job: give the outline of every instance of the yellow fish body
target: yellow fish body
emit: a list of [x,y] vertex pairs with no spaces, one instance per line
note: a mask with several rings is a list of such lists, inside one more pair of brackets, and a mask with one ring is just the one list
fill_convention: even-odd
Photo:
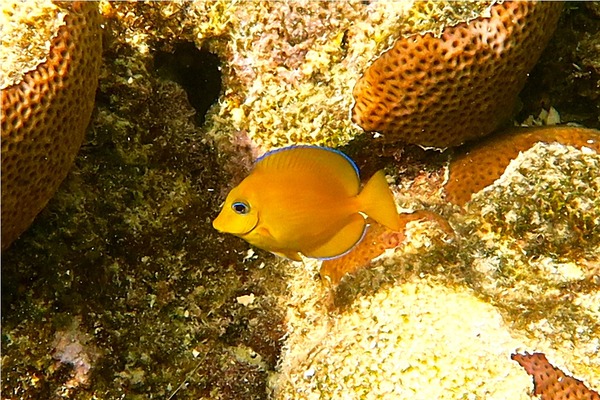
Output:
[[341,152],[328,148],[312,146],[296,146],[272,151],[259,158],[250,174],[228,194],[221,212],[213,222],[213,227],[219,231],[236,235],[253,245],[293,260],[301,261],[300,254],[312,258],[331,259],[345,254],[362,239],[366,228],[365,214],[391,229],[400,230],[400,221],[392,195],[382,170],[374,174],[361,191],[358,170],[353,161]]

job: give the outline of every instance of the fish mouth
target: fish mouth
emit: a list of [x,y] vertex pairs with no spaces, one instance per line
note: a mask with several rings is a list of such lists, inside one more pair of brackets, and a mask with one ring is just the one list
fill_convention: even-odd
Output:
[[240,236],[247,235],[255,229],[259,221],[258,214],[250,214],[242,216],[237,215],[232,215],[222,212],[213,220],[212,225],[214,229],[222,233],[228,233]]
[[221,224],[219,222],[219,216],[212,221],[212,224],[213,228],[219,232],[223,232],[222,227],[221,229]]
[[228,219],[226,215],[222,212],[212,221],[212,225],[214,229],[222,233],[229,233],[227,227],[227,226],[231,224],[227,221]]

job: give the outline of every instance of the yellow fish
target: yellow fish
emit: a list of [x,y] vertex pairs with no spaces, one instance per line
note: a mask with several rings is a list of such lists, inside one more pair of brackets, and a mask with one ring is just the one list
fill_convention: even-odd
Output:
[[382,170],[374,174],[361,191],[358,169],[349,157],[334,149],[312,146],[295,146],[272,151],[259,158],[250,174],[228,194],[221,212],[213,222],[213,227],[220,232],[230,233],[242,238],[251,244],[292,260],[301,261],[300,254],[310,258],[329,259],[344,255],[363,238],[367,226],[365,215],[394,230],[399,230],[401,226],[393,197]]

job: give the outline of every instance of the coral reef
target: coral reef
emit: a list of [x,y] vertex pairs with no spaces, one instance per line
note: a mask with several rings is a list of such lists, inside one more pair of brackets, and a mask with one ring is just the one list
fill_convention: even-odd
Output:
[[600,131],[578,127],[568,126],[547,126],[531,128],[516,128],[490,138],[484,139],[472,145],[460,148],[449,164],[449,172],[447,181],[444,185],[447,200],[455,204],[462,206],[469,201],[472,195],[491,184],[503,174],[510,161],[516,158],[519,153],[528,149],[538,142],[550,143],[555,142],[580,148],[585,147],[600,153]]
[[[305,389],[286,386],[286,376],[316,384],[324,376],[317,370],[293,369],[315,358],[327,363],[338,355],[318,347],[320,343],[340,343],[340,349],[361,348],[351,339],[332,335],[351,325],[372,333],[364,359],[377,356],[424,373],[418,379],[434,381],[447,372],[456,374],[443,377],[443,389],[463,382],[477,393],[517,393],[528,398],[532,378],[508,357],[515,351],[540,351],[586,383],[599,374],[594,333],[598,331],[597,231],[584,236],[580,246],[568,251],[576,236],[560,241],[503,228],[494,209],[516,199],[500,196],[511,180],[501,179],[460,214],[440,196],[447,153],[426,152],[416,146],[403,149],[370,140],[348,117],[352,87],[371,59],[390,46],[403,33],[441,32],[444,25],[477,18],[491,3],[431,2],[401,2],[216,2],[99,2],[104,19],[102,64],[96,100],[97,108],[72,171],[30,228],[2,254],[2,397],[9,399],[71,398],[84,399],[264,399],[278,394]],[[265,149],[297,142],[339,144],[354,138],[346,149],[366,177],[385,167],[402,212],[426,209],[448,218],[458,235],[449,242],[437,221],[412,221],[405,226],[402,246],[386,250],[369,266],[345,276],[334,289],[321,282],[318,262],[289,263],[250,247],[243,240],[218,234],[210,225],[229,189],[245,176],[247,166]],[[186,91],[201,84],[168,70],[177,58],[185,68],[186,48],[197,47],[193,56],[221,66],[223,92],[205,116]],[[425,344],[425,328],[436,335],[435,353],[412,351],[416,358],[386,353],[394,343],[408,345],[412,342],[385,330],[384,321],[404,332],[403,319],[424,330],[406,333],[406,338]],[[524,157],[574,161],[574,174],[586,165],[592,174],[594,154],[554,145],[531,148]],[[558,218],[549,211],[539,214],[549,221],[577,220],[597,194],[592,185],[590,191],[565,200],[569,204]],[[365,370],[375,373],[376,364],[345,368],[331,364],[340,385],[360,381]],[[550,166],[551,176],[560,176],[565,196],[571,191],[569,169]],[[531,194],[525,210],[559,206]],[[463,335],[453,338],[446,330],[454,318],[464,323]],[[346,316],[371,315],[384,311],[389,318],[345,321]],[[545,235],[543,220],[524,212],[536,224],[534,228]],[[539,182],[530,189],[533,194],[554,186]],[[201,79],[220,79],[201,68]],[[478,351],[473,354],[460,353],[461,346]],[[389,384],[382,380],[379,392],[389,391]],[[550,242],[554,250],[550,255],[542,249]],[[418,390],[409,379],[401,385]],[[311,393],[306,390],[297,396],[306,399]],[[388,338],[378,346],[377,335]],[[524,176],[540,176],[531,169]],[[405,314],[391,314],[399,306]]]
[[84,2],[44,3],[28,3],[9,1],[2,4],[2,45],[1,59],[3,67],[2,86],[1,146],[2,162],[2,249],[6,249],[30,224],[47,203],[69,171],[81,144],[93,108],[101,55],[100,22],[96,4]]
[[487,16],[446,28],[439,37],[431,33],[401,38],[369,67],[353,89],[355,101],[351,119],[367,131],[382,132],[383,139],[390,142],[397,141],[428,146],[445,147],[458,145],[468,140],[486,135],[507,123],[516,109],[517,95],[524,85],[528,74],[554,31],[562,6],[561,2],[504,2],[492,6]]
[[353,101],[352,89],[369,62],[378,56],[402,34],[442,31],[443,27],[481,15],[489,6],[488,2],[459,3],[450,1],[422,2],[324,2],[302,1],[291,4],[271,3],[196,3],[189,13],[201,16],[201,22],[193,30],[200,40],[226,36],[232,39],[212,41],[211,46],[225,61],[223,70],[226,89],[220,101],[220,107],[208,116],[209,132],[221,139],[247,138],[259,155],[270,148],[302,143],[326,145],[336,147],[344,144],[364,132],[349,120],[348,112]]
[[[103,63],[101,67],[96,110],[73,169],[32,226],[2,254],[2,398],[22,400],[72,398],[82,399],[169,398],[177,389],[176,399],[256,399],[265,398],[267,371],[273,370],[279,357],[280,339],[284,334],[283,313],[276,300],[285,291],[285,281],[275,258],[265,253],[248,253],[248,246],[244,241],[220,236],[209,224],[216,214],[227,182],[231,181],[209,137],[195,123],[195,112],[179,84],[160,77],[153,67],[154,52],[142,51],[140,41],[129,41],[129,32],[140,32],[143,28],[117,16],[105,19]],[[118,3],[118,7],[150,11],[169,4]],[[253,293],[253,304],[243,305],[235,299]]]
[[541,400],[565,400],[569,399],[588,400],[600,400],[598,393],[588,388],[584,383],[577,379],[565,374],[564,372],[550,364],[544,354],[540,353],[528,354],[530,353],[520,354],[511,354],[511,358],[519,363],[533,378],[535,387],[533,393],[537,396],[541,396]]

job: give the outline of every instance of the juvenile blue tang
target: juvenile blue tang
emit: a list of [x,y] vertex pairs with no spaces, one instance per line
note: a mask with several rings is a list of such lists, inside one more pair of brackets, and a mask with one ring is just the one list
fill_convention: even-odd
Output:
[[228,194],[221,212],[213,222],[213,227],[218,231],[237,235],[253,245],[292,260],[301,261],[301,254],[309,258],[330,259],[344,255],[362,239],[366,228],[365,215],[394,230],[400,230],[400,221],[392,195],[382,170],[374,174],[361,191],[358,169],[349,157],[334,149],[312,146],[295,146],[272,151],[259,158],[250,174]]

